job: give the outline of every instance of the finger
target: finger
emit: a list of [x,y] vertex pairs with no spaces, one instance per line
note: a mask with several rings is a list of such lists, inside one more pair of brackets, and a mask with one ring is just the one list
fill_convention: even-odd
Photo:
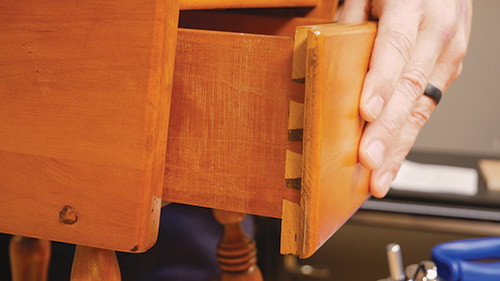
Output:
[[453,63],[449,63],[437,62],[434,69],[427,82],[438,88],[444,94],[453,81],[455,81],[461,73],[463,68],[461,62]]
[[422,94],[426,86],[428,78],[434,66],[439,55],[443,49],[439,34],[430,30],[426,30],[419,33],[414,53],[399,80],[394,93],[388,103],[383,112],[378,119],[365,128],[360,144],[359,160],[362,165],[369,169],[375,169],[382,163],[386,148],[390,147],[392,141],[398,133],[412,111],[416,101]]
[[347,22],[362,22],[368,20],[369,16],[370,8],[370,0],[346,0],[343,5],[342,11],[338,18],[338,22],[342,23]]
[[370,123],[376,120],[391,97],[397,84],[399,78],[413,51],[417,37],[418,29],[423,17],[415,1],[380,1],[374,0],[373,14],[381,16],[378,25],[377,36],[374,45],[370,67],[365,79],[360,101],[360,113],[362,118]]
[[470,35],[471,28],[472,14],[472,0],[458,0],[457,7],[457,11],[458,23],[462,25],[458,27],[458,30],[463,30],[467,39],[467,42]]
[[470,16],[469,12],[463,10],[466,4],[467,3],[463,3],[458,6],[457,30],[455,36],[445,48],[439,57],[432,73],[429,79],[429,82],[437,87],[444,93],[453,81],[461,74],[462,68],[462,62],[466,53],[470,31],[469,27],[470,25]]
[[372,172],[370,183],[370,190],[373,196],[380,198],[386,196],[391,184],[400,168],[402,163],[413,145],[418,134],[422,127],[429,119],[436,106],[432,100],[422,96],[417,102],[413,111],[409,116],[406,123],[401,129],[388,150],[386,161],[378,168]]

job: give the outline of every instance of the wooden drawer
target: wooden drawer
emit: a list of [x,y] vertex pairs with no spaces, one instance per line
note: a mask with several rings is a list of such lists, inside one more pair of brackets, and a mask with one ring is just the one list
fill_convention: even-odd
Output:
[[[145,251],[154,244],[158,230],[160,199],[208,207],[274,217],[283,219],[282,251],[304,257],[309,255],[350,216],[367,196],[367,173],[357,165],[356,150],[363,124],[357,112],[361,84],[366,70],[375,29],[373,25],[354,27],[305,27],[294,41],[292,33],[297,25],[319,23],[313,20],[296,19],[288,20],[269,19],[260,21],[240,15],[237,22],[218,16],[216,21],[202,20],[216,30],[222,25],[229,31],[270,31],[269,35],[245,34],[234,32],[187,30],[176,31],[178,7],[174,1],[151,1],[138,3],[84,0],[69,4],[60,0],[43,1],[4,1],[0,11],[0,95],[0,214],[0,232],[15,234],[115,250],[135,252]],[[180,19],[186,26],[197,25],[188,19]],[[296,78],[306,84],[291,82],[292,70]],[[306,42],[308,47],[298,51],[301,42]],[[297,140],[302,129],[304,142]],[[175,54],[175,79],[172,72]]]
[[[369,173],[358,164],[357,149],[364,124],[358,113],[359,96],[368,64],[376,27],[372,23],[355,26],[339,25],[319,25],[299,28],[295,37],[282,35],[294,30],[293,25],[306,23],[296,19],[283,22],[273,36],[243,33],[179,29],[167,150],[163,200],[272,217],[282,218],[282,252],[296,254],[302,257],[308,257],[347,220],[368,197],[368,183]],[[263,32],[262,26],[271,26],[248,16],[248,22],[258,22],[263,24],[245,24],[245,19],[240,17],[238,23],[240,30]],[[234,25],[215,24],[207,17],[200,22],[209,22],[212,29],[236,30]],[[181,13],[181,24],[196,28],[197,23],[184,18]],[[225,21],[218,16],[218,24]]]

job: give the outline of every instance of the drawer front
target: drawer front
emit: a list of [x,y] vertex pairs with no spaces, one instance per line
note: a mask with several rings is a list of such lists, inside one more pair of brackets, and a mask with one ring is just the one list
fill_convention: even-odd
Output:
[[300,214],[298,221],[283,217],[285,227],[295,235],[282,235],[282,252],[298,254],[302,258],[310,256],[332,235],[346,222],[369,196],[369,172],[358,161],[358,147],[365,123],[359,115],[359,100],[365,75],[367,71],[376,30],[375,22],[357,25],[330,24],[299,28],[295,37],[294,78],[299,80],[304,76],[305,86],[304,123],[301,200],[300,205],[289,202],[285,205],[284,214]]

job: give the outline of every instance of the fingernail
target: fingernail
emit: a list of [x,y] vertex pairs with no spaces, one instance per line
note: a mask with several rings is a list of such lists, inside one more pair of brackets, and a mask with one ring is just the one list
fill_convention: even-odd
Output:
[[379,141],[375,141],[370,144],[366,148],[365,152],[369,157],[372,161],[377,168],[380,164],[384,153],[385,148],[383,144]]
[[366,108],[369,114],[376,120],[381,113],[383,109],[384,103],[384,99],[380,96],[379,95],[372,97],[368,102]]
[[387,172],[381,176],[378,182],[378,184],[377,188],[381,196],[381,197],[385,196],[388,192],[390,188],[392,182],[394,178],[394,176],[391,172]]

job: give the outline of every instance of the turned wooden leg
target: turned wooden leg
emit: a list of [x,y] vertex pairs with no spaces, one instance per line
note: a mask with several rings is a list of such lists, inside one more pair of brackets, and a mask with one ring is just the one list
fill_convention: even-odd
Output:
[[245,214],[218,210],[214,210],[215,219],[224,226],[224,233],[222,238],[217,247],[217,257],[222,271],[220,278],[221,281],[259,281],[263,280],[261,272],[257,265],[257,252],[255,242],[245,234],[240,224],[245,217]]
[[15,281],[46,281],[48,276],[48,271],[51,252],[51,245],[50,241],[20,236],[12,236],[10,243],[10,257],[12,280]]
[[117,281],[121,281],[121,275],[117,259],[114,251],[89,247],[77,245],[71,273],[71,281],[92,281],[96,280]]

